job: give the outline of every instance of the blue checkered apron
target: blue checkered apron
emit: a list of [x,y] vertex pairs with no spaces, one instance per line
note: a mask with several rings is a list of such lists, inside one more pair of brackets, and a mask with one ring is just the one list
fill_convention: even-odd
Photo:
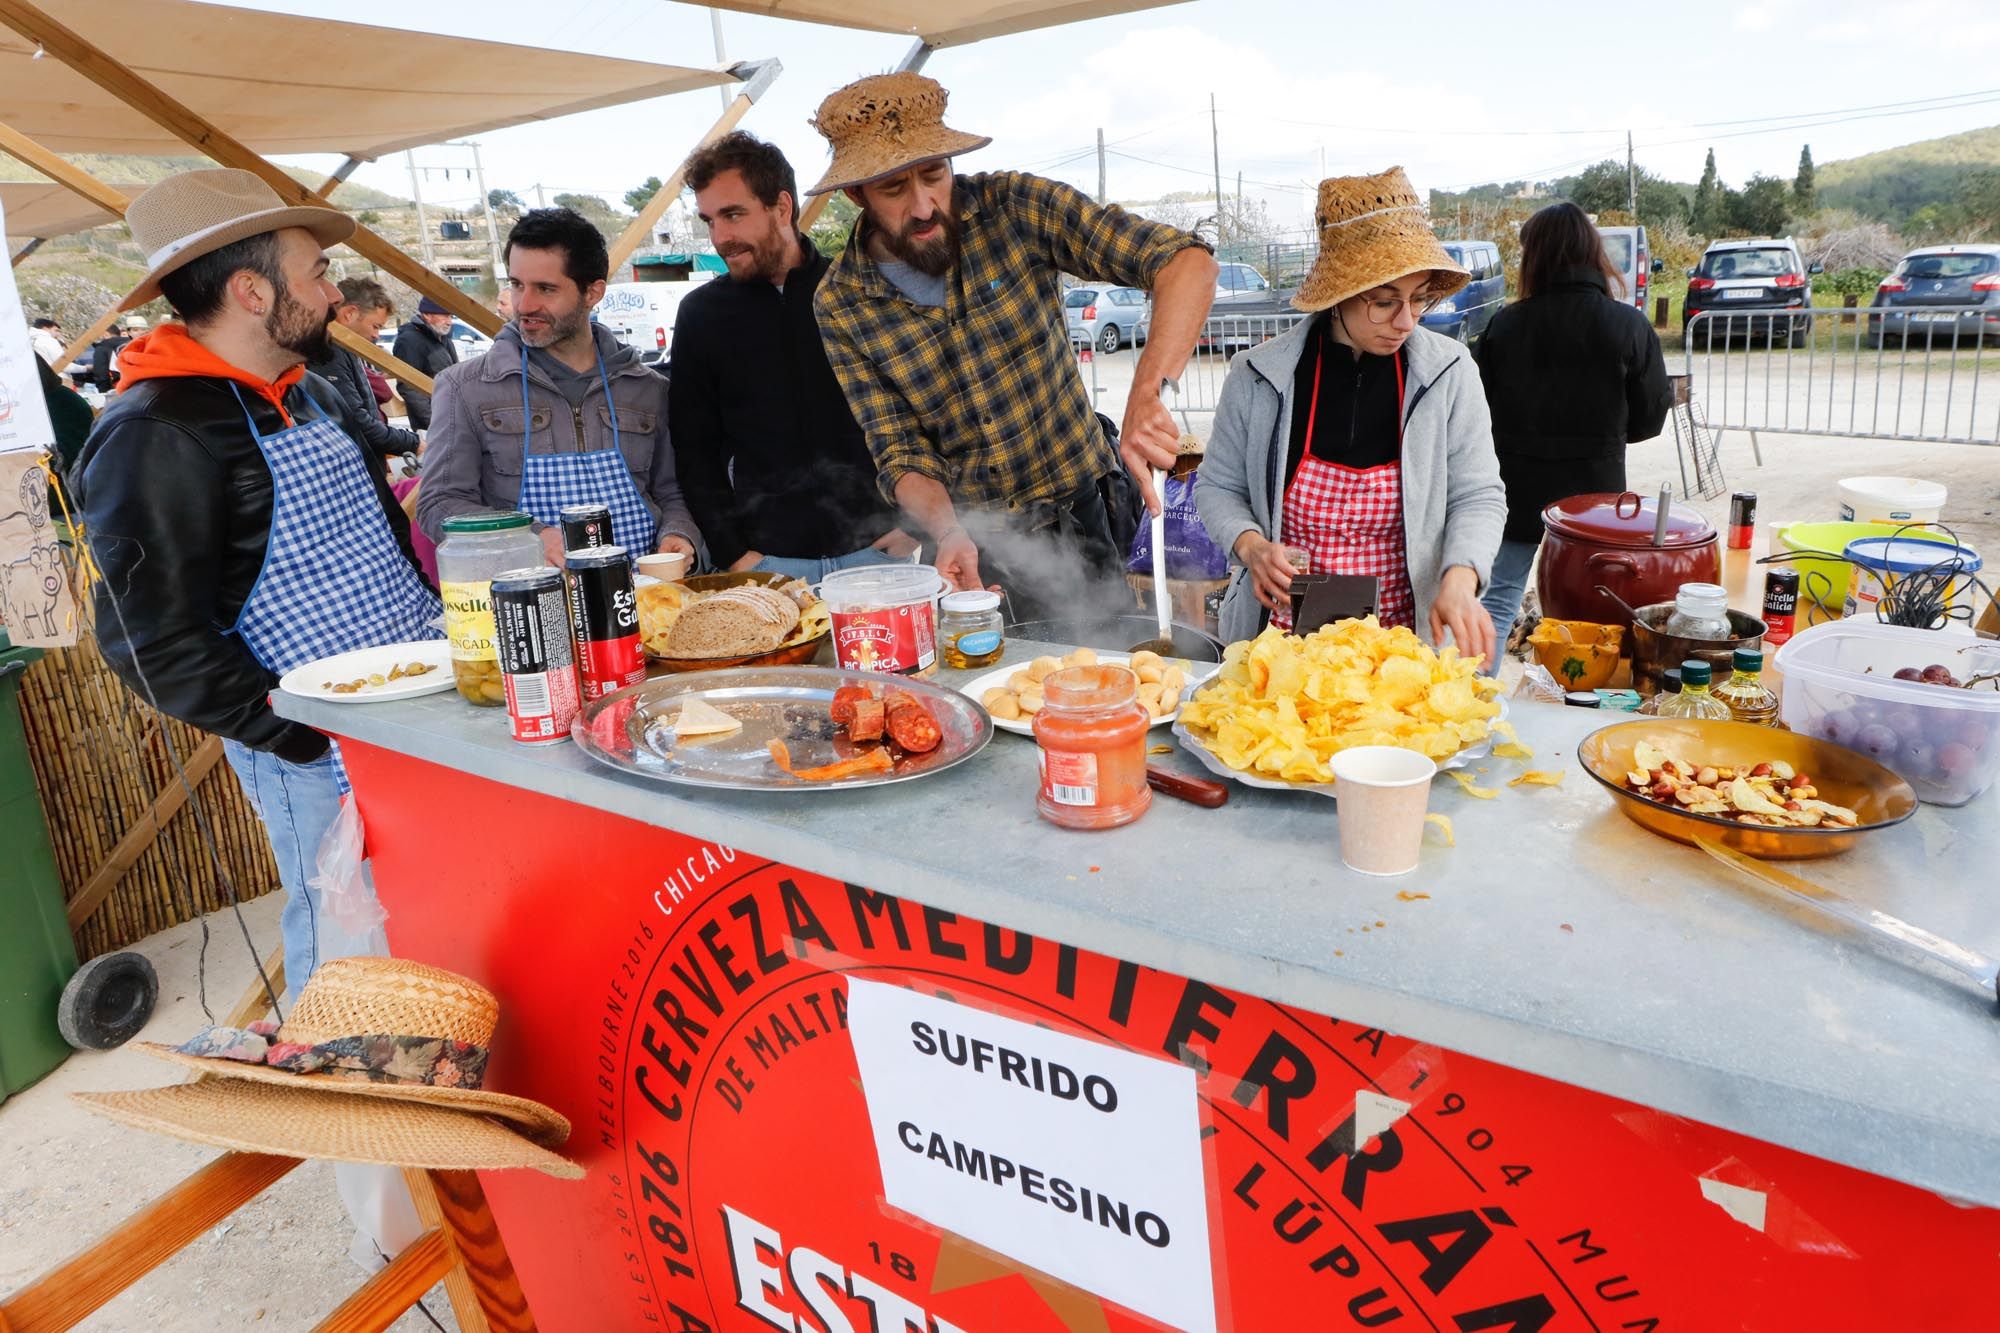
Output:
[[523,412],[523,478],[517,506],[543,525],[558,526],[564,506],[601,502],[610,508],[614,540],[634,557],[652,553],[657,540],[657,523],[634,483],[622,452],[616,406],[600,352],[597,364],[611,418],[614,446],[607,450],[543,454],[529,453],[533,421],[528,392],[528,359],[526,346],[521,349],[521,388]]
[[384,515],[363,451],[307,391],[320,417],[269,435],[261,434],[238,388],[230,386],[266,461],[273,480],[273,509],[264,564],[232,630],[264,668],[280,676],[298,665],[358,648],[443,637],[431,622],[442,614],[440,601],[403,554]]

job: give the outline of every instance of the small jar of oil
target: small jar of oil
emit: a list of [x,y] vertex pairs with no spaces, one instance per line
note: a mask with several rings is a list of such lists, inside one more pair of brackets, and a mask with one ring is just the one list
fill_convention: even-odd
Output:
[[999,660],[1004,646],[1004,619],[1000,610],[1000,594],[993,591],[976,590],[950,593],[942,598],[939,635],[944,647],[944,665],[957,669],[979,668],[991,665]]

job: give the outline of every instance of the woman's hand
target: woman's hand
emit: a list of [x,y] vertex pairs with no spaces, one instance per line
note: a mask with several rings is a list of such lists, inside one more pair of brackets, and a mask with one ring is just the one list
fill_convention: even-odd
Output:
[[1462,655],[1469,658],[1477,656],[1490,663],[1495,660],[1495,630],[1491,618],[1477,597],[1477,574],[1470,567],[1454,566],[1445,572],[1431,609],[1430,628],[1432,644],[1440,648],[1444,645],[1444,630],[1450,629],[1452,641]]
[[1282,545],[1269,540],[1254,530],[1245,530],[1234,543],[1234,553],[1250,574],[1254,594],[1260,603],[1274,611],[1288,610],[1290,606],[1289,589],[1294,573]]

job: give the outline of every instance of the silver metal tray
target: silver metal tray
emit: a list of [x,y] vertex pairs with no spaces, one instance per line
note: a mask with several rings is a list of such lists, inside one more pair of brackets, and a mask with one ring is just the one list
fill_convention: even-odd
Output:
[[[669,783],[733,790],[823,791],[883,785],[940,773],[977,753],[993,736],[992,722],[980,705],[957,692],[912,679],[832,668],[800,666],[742,668],[654,678],[584,707],[571,732],[583,752],[613,768]],[[938,722],[944,738],[931,753],[900,758],[894,769],[830,781],[812,781],[791,777],[778,767],[767,748],[773,739],[785,742],[795,768],[809,768],[851,757],[857,750],[830,722],[829,707],[834,691],[849,684],[906,690],[920,696]],[[674,741],[674,724],[685,701],[697,698],[740,721],[743,728],[731,734]]]

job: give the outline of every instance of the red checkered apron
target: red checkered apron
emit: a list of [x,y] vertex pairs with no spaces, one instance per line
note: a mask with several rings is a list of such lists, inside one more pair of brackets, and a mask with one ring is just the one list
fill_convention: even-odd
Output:
[[[1377,614],[1382,625],[1415,628],[1415,602],[1407,568],[1399,461],[1360,470],[1324,462],[1311,454],[1323,355],[1316,357],[1304,456],[1283,501],[1282,542],[1309,551],[1312,572],[1376,577],[1380,580]],[[1399,428],[1404,382],[1401,355],[1395,358]],[[1272,623],[1289,631],[1293,618],[1289,607],[1272,613]]]

